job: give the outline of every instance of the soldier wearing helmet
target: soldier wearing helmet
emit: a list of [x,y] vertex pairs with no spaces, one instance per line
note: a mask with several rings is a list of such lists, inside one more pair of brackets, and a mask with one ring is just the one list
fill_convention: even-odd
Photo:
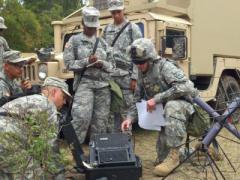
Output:
[[7,29],[7,27],[4,22],[4,18],[0,16],[0,72],[2,72],[3,60],[3,54],[5,51],[9,51],[10,49],[6,40],[3,36],[2,38],[2,34],[5,29]]
[[[111,116],[109,124],[109,131],[115,130],[120,132],[120,126],[122,121],[126,116],[127,110],[132,102],[133,100],[133,94],[136,84],[136,78],[137,72],[136,74],[137,69],[133,65],[130,58],[126,52],[126,48],[135,40],[142,37],[142,34],[139,27],[135,23],[129,22],[126,18],[124,14],[124,0],[108,0],[108,9],[111,14],[113,21],[113,23],[107,25],[103,32],[103,37],[109,45],[113,48],[113,52],[114,60],[116,63],[117,70],[112,75],[113,79],[117,82],[121,89],[123,93],[124,106],[120,110],[120,112],[115,113],[115,117]],[[114,118],[114,123],[113,121]]]
[[[128,48],[132,61],[138,67],[138,77],[137,82],[138,86],[136,92],[136,100],[145,99],[147,102],[147,111],[150,112],[154,111],[156,104],[161,103],[164,105],[164,115],[166,122],[166,126],[163,127],[159,134],[157,142],[157,149],[158,159],[160,164],[156,166],[153,172],[156,175],[161,176],[165,176],[174,168],[179,164],[179,145],[181,145],[186,135],[186,129],[185,125],[189,118],[194,112],[192,104],[186,101],[184,97],[189,95],[193,96],[197,95],[197,91],[194,87],[193,83],[186,77],[184,73],[177,65],[174,61],[162,58],[158,56],[153,44],[150,39],[140,38],[142,39],[135,40],[132,45]],[[124,121],[121,126],[123,131],[130,127],[137,115],[136,107],[134,103],[129,110],[127,118]]]

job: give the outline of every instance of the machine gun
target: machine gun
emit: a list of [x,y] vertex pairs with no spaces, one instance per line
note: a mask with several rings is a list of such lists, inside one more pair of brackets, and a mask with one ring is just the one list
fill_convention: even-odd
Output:
[[[201,142],[201,145],[199,146],[191,153],[177,166],[166,176],[162,179],[164,179],[167,177],[172,173],[185,162],[199,151],[204,153],[206,156],[210,166],[216,179],[218,179],[215,171],[214,170],[214,166],[224,180],[226,179],[223,174],[222,172],[209,153],[208,149],[211,143],[215,146],[219,146],[223,154],[234,171],[235,172],[237,171],[236,170],[221,146],[217,142],[216,138],[222,129],[225,128],[234,136],[240,139],[240,132],[234,125],[229,123],[228,119],[240,106],[240,98],[236,98],[227,108],[223,114],[221,115],[217,112],[210,106],[208,104],[198,97],[194,97],[196,98],[191,98],[187,99],[189,100],[193,103],[195,103],[203,109],[212,117],[214,121],[211,127],[205,131],[207,132],[198,140]],[[240,143],[236,142],[234,142],[239,144],[240,144]]]

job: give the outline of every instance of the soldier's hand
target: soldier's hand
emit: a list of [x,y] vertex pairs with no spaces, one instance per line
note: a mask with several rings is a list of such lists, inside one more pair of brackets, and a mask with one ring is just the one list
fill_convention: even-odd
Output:
[[156,108],[156,103],[154,99],[151,99],[147,101],[147,111],[150,112],[154,111]]
[[89,64],[91,64],[97,61],[97,57],[94,55],[90,55],[88,60]]
[[134,79],[132,79],[130,83],[130,90],[134,92],[136,87],[136,80]]
[[121,125],[121,129],[123,132],[126,131],[130,130],[132,125],[132,120],[131,119],[127,119],[123,121]]
[[100,69],[104,66],[103,65],[102,61],[99,61],[95,63],[94,66],[95,67]]
[[32,85],[29,80],[26,79],[21,81],[21,85],[22,89],[31,89],[32,87]]

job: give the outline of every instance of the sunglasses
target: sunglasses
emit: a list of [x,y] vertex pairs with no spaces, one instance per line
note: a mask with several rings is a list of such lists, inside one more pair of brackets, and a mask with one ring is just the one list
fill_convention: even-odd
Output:
[[132,64],[133,63],[136,65],[142,65],[146,63],[148,61],[142,61],[136,60],[132,60]]
[[11,65],[15,67],[21,68],[26,64],[24,63],[8,63]]
[[115,11],[111,11],[111,13],[112,15],[119,14],[123,11],[121,10],[113,10]]

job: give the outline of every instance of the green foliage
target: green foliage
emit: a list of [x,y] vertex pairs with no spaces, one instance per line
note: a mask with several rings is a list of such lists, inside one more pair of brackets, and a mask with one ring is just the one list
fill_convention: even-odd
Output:
[[35,48],[46,47],[53,47],[53,28],[51,22],[55,20],[60,20],[64,17],[81,7],[79,0],[60,0],[43,0],[39,1],[33,0],[0,0],[1,16],[5,17],[5,22],[8,27],[8,29],[4,32],[4,36],[7,40],[11,49],[16,49],[25,52],[32,52]]
[[5,17],[5,22],[8,27],[8,28],[5,32],[5,37],[8,41],[9,45],[12,49],[16,49],[24,51],[33,50],[34,46],[36,46],[40,43],[40,39],[38,35],[41,31],[40,25],[36,18],[36,16],[30,11],[22,7],[22,5],[16,0],[7,0],[5,4],[5,6],[2,12],[4,19]]
[[[43,112],[33,115],[28,115],[23,119],[19,119],[19,117],[14,118],[14,130],[9,130],[5,132],[0,132],[0,143],[3,150],[0,154],[0,169],[5,168],[11,172],[15,173],[21,177],[25,177],[26,173],[30,173],[36,175],[36,177],[42,176],[46,176],[58,172],[63,158],[61,154],[57,153],[54,149],[55,145],[52,140],[56,139],[57,133],[57,129],[56,125],[49,122],[47,112]],[[12,117],[9,119],[13,119]]]

